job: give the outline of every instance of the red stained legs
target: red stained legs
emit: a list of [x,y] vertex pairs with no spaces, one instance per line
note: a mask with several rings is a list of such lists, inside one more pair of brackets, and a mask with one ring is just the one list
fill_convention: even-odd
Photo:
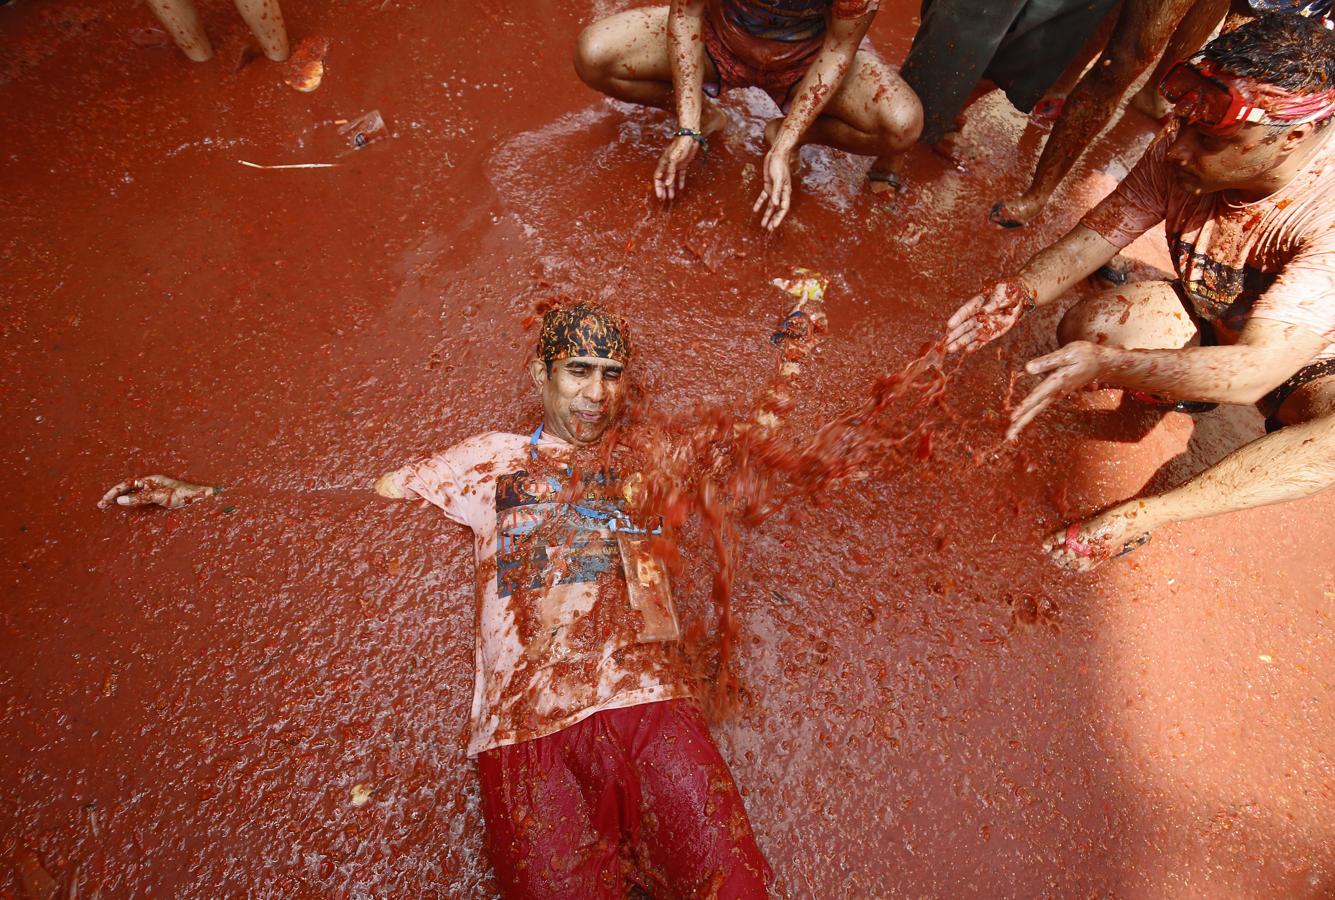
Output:
[[149,7],[181,51],[190,59],[197,62],[208,61],[213,55],[213,49],[203,29],[191,0],[148,0]]
[[[149,7],[176,44],[189,59],[198,62],[206,61],[213,56],[213,49],[191,0],[148,0]],[[287,60],[289,53],[288,40],[278,0],[235,0],[235,5],[269,59],[279,61]]]
[[266,56],[273,61],[285,61],[290,53],[287,34],[278,0],[235,0],[235,6],[251,30]]
[[1193,4],[1193,0],[1124,0],[1109,41],[1100,59],[1081,78],[1066,100],[1063,111],[1044,146],[1030,185],[1020,197],[997,202],[990,210],[989,220],[1000,227],[1014,228],[1026,225],[1041,213],[1057,188],[1082,154],[1112,118],[1126,89],[1156,60],[1175,29]]

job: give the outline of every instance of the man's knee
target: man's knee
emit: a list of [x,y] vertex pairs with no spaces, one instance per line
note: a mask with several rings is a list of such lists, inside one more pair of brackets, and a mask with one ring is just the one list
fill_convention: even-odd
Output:
[[591,87],[599,88],[606,80],[610,66],[614,59],[614,52],[602,22],[596,22],[583,30],[577,39],[574,60],[574,65],[579,78]]
[[1058,325],[1057,330],[1058,341],[1062,346],[1077,341],[1097,341],[1099,336],[1095,333],[1094,316],[1094,306],[1088,299],[1075,304],[1063,316]]
[[896,151],[906,149],[917,141],[923,129],[923,108],[917,95],[906,85],[901,85],[899,90],[895,92],[893,98],[881,104],[878,113],[878,125],[887,146]]

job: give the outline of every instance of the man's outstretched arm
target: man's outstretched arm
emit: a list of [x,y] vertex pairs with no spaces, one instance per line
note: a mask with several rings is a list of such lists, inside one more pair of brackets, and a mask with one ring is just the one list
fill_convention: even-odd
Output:
[[1154,141],[1130,173],[1066,235],[1031,258],[1016,275],[1002,281],[965,303],[948,321],[948,352],[974,351],[1008,332],[1028,309],[1054,302],[1071,287],[1107,263],[1118,251],[1165,219],[1173,192],[1172,167],[1165,158],[1173,132],[1167,130]]
[[1335,408],[1323,416],[1286,427],[1247,444],[1187,482],[1160,495],[1126,501],[1089,520],[1058,531],[1047,538],[1043,548],[1061,567],[1077,571],[1090,570],[1123,549],[1135,546],[1159,526],[1306,498],[1335,485]]
[[1053,303],[1072,286],[1088,277],[1116,255],[1118,247],[1097,232],[1083,225],[1077,225],[1063,237],[1035,255],[1016,273],[997,282],[961,306],[948,321],[947,352],[966,351],[971,352],[1004,335],[1030,310]]
[[[126,480],[109,489],[98,502],[98,507],[104,509],[114,505],[125,507],[141,507],[157,505],[169,509],[177,509],[221,493],[225,490],[219,486],[198,485],[163,475],[149,475]],[[379,477],[372,488],[378,495],[391,499],[407,499],[407,494],[399,483],[396,471]]]
[[1075,341],[1050,354],[1028,362],[1026,369],[1031,374],[1047,376],[1014,410],[1008,436],[1012,439],[1050,404],[1092,382],[1144,391],[1173,398],[1221,403],[1255,403],[1314,358],[1328,342],[1325,337],[1307,329],[1269,319],[1251,319],[1234,345],[1157,350],[1136,350]]
[[812,353],[827,329],[827,318],[823,301],[829,280],[822,274],[799,267],[795,268],[791,277],[773,279],[770,283],[796,299],[795,304],[771,337],[771,342],[780,349],[777,372],[769,387],[754,406],[750,419],[741,428],[757,427],[765,432],[774,432],[780,429],[793,405],[792,386],[808,356]]
[[794,302],[769,339],[779,350],[776,372],[764,391],[756,397],[749,414],[744,420],[725,425],[715,422],[700,424],[690,431],[688,440],[673,442],[676,454],[712,441],[746,436],[750,439],[761,439],[772,435],[780,430],[793,406],[792,387],[805,362],[827,330],[827,318],[823,301],[829,280],[823,274],[796,266],[790,277],[773,279],[770,283],[787,294]]
[[1142,520],[1147,528],[1305,498],[1335,484],[1335,412],[1320,418],[1285,427],[1243,446],[1195,478],[1163,494],[1132,503],[1142,508]]

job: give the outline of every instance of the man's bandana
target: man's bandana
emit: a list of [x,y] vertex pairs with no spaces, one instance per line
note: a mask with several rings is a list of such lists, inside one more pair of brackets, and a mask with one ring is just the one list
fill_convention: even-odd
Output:
[[545,313],[537,346],[538,358],[549,364],[570,357],[590,357],[608,359],[628,364],[632,351],[628,326],[623,320],[600,309],[582,304],[552,308]]

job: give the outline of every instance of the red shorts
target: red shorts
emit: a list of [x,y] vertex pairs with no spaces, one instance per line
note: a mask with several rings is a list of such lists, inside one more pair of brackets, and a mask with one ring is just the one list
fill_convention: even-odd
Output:
[[737,88],[756,87],[766,91],[785,114],[794,88],[802,79],[822,47],[823,38],[799,42],[776,41],[753,37],[721,20],[717,22],[707,15],[703,30],[705,50],[719,75],[718,82],[704,84],[704,91],[712,97]]
[[597,713],[555,734],[483,752],[478,757],[482,804],[491,859],[502,895],[508,898],[625,898],[629,881],[660,897],[766,898],[770,870],[756,844],[741,797],[697,707],[687,700],[670,700]]

